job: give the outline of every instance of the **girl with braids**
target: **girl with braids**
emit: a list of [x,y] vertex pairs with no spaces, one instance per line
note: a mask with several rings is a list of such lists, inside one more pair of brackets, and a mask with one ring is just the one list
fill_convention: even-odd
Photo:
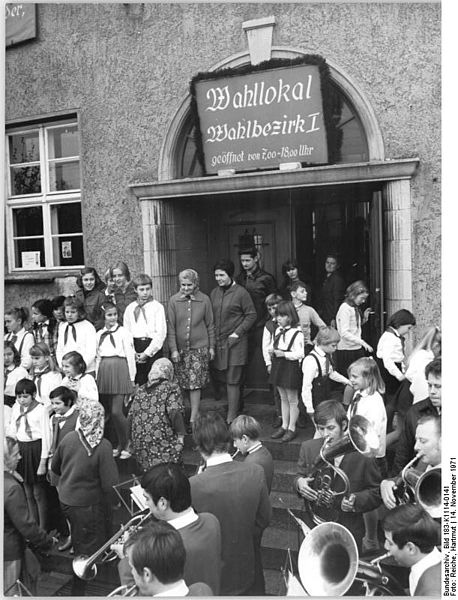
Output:
[[55,331],[57,328],[57,324],[53,312],[54,310],[52,301],[48,299],[40,299],[33,303],[32,308],[33,333],[35,339],[35,343],[45,343],[50,350],[51,355],[55,356],[56,349],[55,342]]

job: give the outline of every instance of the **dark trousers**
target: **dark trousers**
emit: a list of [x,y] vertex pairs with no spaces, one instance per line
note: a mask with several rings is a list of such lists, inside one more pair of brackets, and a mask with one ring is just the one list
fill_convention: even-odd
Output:
[[[154,361],[163,356],[162,348],[154,355],[146,360],[146,362],[142,363],[136,362],[137,371],[135,381],[139,385],[144,385],[147,381],[149,372]],[[151,342],[151,338],[134,338],[134,348],[136,353],[142,353],[149,346]]]
[[61,507],[58,496],[57,489],[54,485],[47,483],[46,487],[47,505],[47,516],[48,531],[55,529],[63,536],[68,536],[70,532],[69,533],[68,525],[62,510]]
[[255,534],[253,542],[254,544],[254,581],[251,587],[247,590],[246,595],[253,596],[261,596],[265,595],[265,582],[262,563],[261,556],[261,546],[262,532],[261,535]]

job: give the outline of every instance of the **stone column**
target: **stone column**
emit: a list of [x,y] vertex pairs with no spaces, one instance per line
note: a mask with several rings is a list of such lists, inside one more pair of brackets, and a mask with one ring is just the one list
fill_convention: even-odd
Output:
[[153,294],[155,299],[166,304],[171,295],[177,292],[176,240],[175,235],[175,222],[173,205],[172,201],[147,199],[141,201],[144,248],[144,260],[145,272],[151,275],[153,282]]
[[[399,309],[403,308],[413,311],[412,282],[412,264],[411,233],[412,229],[410,201],[410,179],[392,181],[386,183],[384,191],[383,216],[384,222],[384,259],[385,281],[385,309],[388,317]],[[407,340],[409,347],[410,335]]]

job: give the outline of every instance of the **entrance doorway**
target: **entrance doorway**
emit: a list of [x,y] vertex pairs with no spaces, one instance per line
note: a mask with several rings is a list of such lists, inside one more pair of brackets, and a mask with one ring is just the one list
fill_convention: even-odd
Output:
[[[375,310],[363,335],[372,346],[383,330],[383,263],[381,201],[383,184],[377,182],[368,184],[351,184],[238,193],[174,200],[176,231],[182,241],[177,253],[178,270],[194,265],[201,275],[201,289],[208,294],[215,285],[212,269],[214,262],[220,257],[230,257],[236,265],[236,274],[240,269],[237,250],[250,236],[259,250],[263,268],[274,276],[280,289],[283,283],[282,264],[289,258],[297,258],[301,271],[312,286],[311,304],[319,310],[320,290],[324,276],[324,265],[327,252],[338,253],[341,264],[341,270],[347,285],[358,279],[364,280],[370,289],[369,305]],[[260,348],[252,357],[247,373],[247,388],[267,389],[267,376]]]

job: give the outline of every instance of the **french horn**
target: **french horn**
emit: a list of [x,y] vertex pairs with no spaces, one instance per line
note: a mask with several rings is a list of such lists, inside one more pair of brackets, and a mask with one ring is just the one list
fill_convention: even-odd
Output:
[[[376,456],[379,446],[379,437],[369,421],[361,415],[354,415],[350,420],[345,434],[338,440],[331,444],[323,443],[319,454],[312,467],[312,475],[318,480],[318,484],[314,488],[318,495],[315,501],[306,500],[306,505],[313,521],[317,525],[334,520],[337,516],[334,509],[336,498],[341,497],[347,497],[350,489],[350,482],[345,472],[331,462],[335,457],[356,451],[365,456],[370,457]],[[332,478],[328,475],[321,476],[320,469],[327,464],[342,480],[344,484],[344,490],[337,492],[332,489]]]

